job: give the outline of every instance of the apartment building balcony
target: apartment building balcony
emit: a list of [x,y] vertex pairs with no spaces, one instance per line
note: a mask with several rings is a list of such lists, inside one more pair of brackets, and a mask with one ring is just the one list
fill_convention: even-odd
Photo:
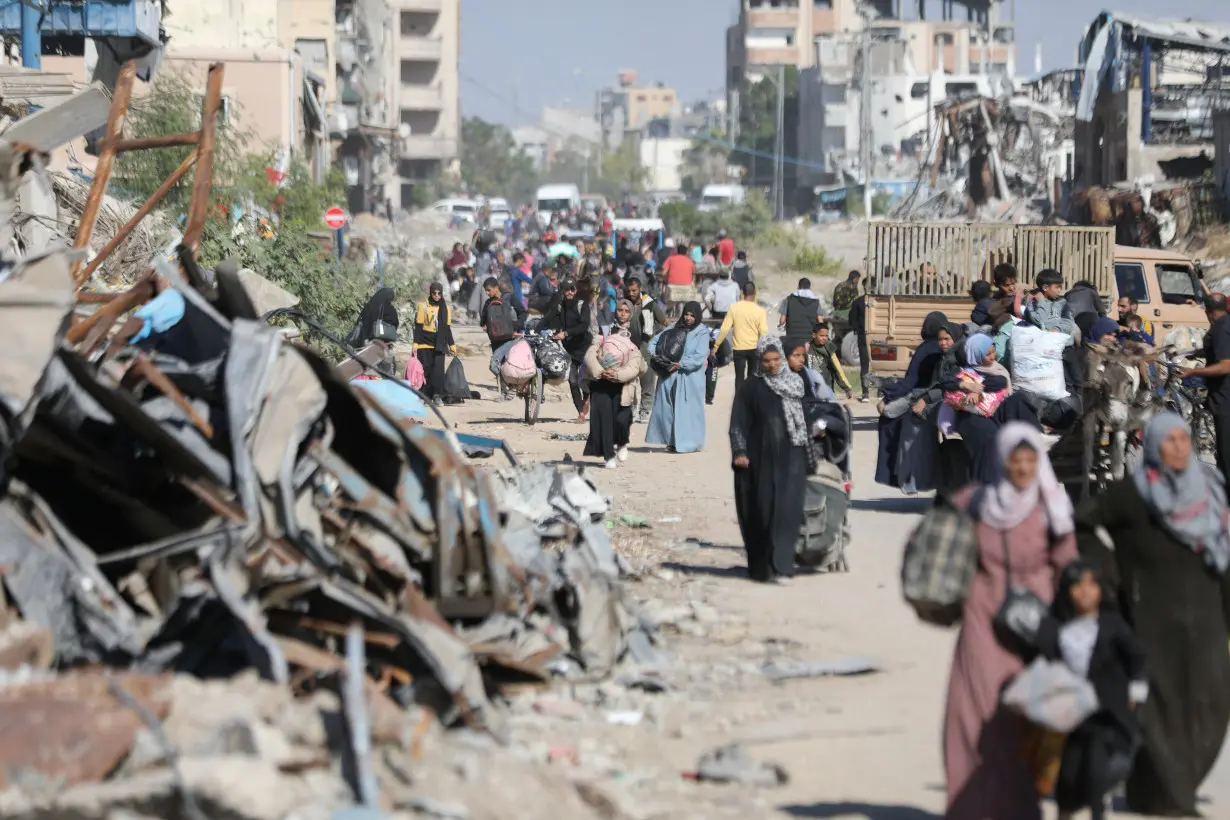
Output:
[[800,18],[800,13],[798,7],[792,8],[758,8],[749,9],[747,13],[747,23],[749,28],[756,29],[795,29],[798,25]]
[[402,140],[400,157],[404,160],[425,159],[444,159],[453,157],[456,153],[457,141],[451,138],[426,135],[412,135]]
[[397,11],[424,12],[433,12],[438,13],[442,11],[443,5],[443,0],[397,0],[395,4]]
[[403,60],[436,61],[441,60],[443,53],[443,44],[440,37],[403,37],[398,40],[397,50],[398,56]]
[[443,94],[441,88],[437,85],[416,85],[403,83],[399,89],[398,102],[401,109],[424,110],[439,110],[443,108]]

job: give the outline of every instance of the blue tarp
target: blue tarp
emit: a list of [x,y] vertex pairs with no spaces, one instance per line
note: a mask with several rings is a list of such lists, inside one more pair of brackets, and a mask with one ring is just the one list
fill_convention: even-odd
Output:
[[366,391],[370,394],[389,410],[404,416],[423,417],[427,416],[427,410],[421,399],[414,393],[406,387],[391,380],[385,379],[359,379],[351,382],[352,386]]

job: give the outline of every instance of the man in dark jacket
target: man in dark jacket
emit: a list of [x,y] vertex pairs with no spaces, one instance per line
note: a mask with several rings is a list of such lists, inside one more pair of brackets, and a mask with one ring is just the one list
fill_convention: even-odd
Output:
[[866,317],[866,305],[869,291],[875,287],[875,277],[868,277],[864,282],[864,292],[854,299],[850,306],[849,319],[851,331],[856,334],[859,355],[860,375],[862,387],[862,394],[859,401],[865,403],[869,402],[869,383],[868,376],[870,369],[870,353],[867,334]]
[[738,284],[740,292],[742,292],[746,284],[755,281],[751,266],[747,263],[746,252],[739,251],[731,271],[731,278]]
[[[480,313],[480,327],[487,332],[493,352],[512,339],[524,326],[526,314],[525,309],[514,299],[509,298],[501,292],[498,279],[490,276],[484,283],[487,299]],[[493,312],[511,312],[512,321],[491,321]],[[511,333],[508,327],[511,323]]]
[[810,279],[803,278],[798,281],[798,288],[781,302],[780,311],[779,327],[784,328],[787,339],[805,342],[812,336],[814,326],[820,319],[820,300],[811,290]]

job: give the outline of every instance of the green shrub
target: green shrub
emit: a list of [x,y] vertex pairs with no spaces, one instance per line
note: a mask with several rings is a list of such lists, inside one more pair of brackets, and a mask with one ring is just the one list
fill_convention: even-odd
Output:
[[792,270],[819,276],[836,276],[841,274],[841,260],[829,255],[823,247],[802,243],[796,247],[791,264]]

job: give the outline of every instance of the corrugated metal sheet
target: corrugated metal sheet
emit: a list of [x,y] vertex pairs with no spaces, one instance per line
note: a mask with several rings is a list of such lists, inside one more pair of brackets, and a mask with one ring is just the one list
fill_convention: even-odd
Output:
[[1197,47],[1230,52],[1230,23],[1187,19],[1170,19],[1121,13],[1111,13],[1109,17],[1139,34],[1154,38]]

